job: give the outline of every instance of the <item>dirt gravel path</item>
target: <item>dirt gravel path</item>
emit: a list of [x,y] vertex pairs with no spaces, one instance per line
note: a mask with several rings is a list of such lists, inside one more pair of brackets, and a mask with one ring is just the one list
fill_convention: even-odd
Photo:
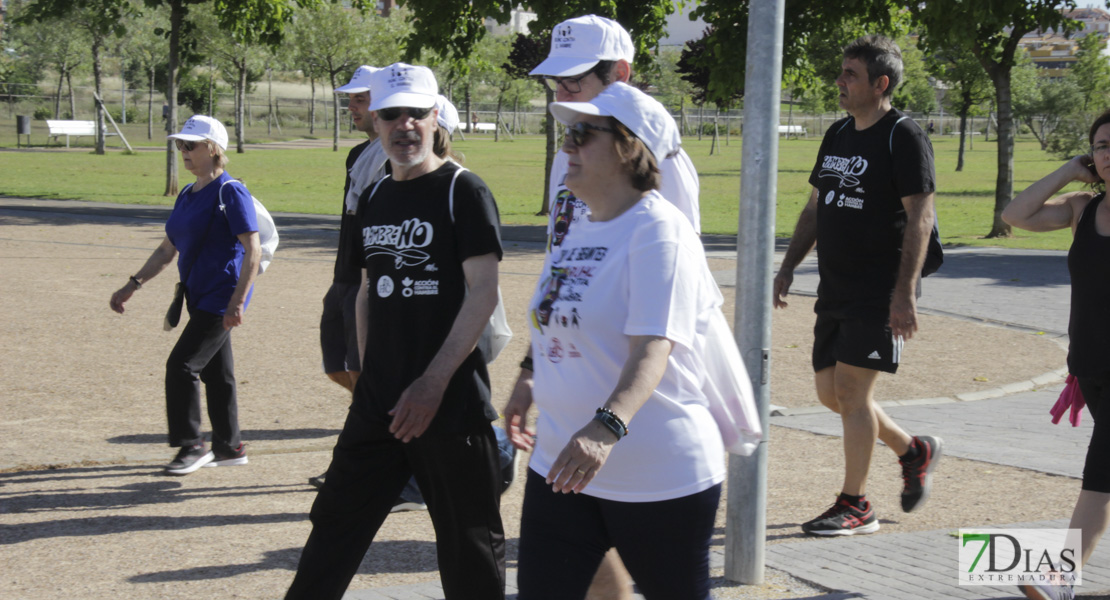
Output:
[[[258,282],[246,322],[233,336],[240,395],[240,418],[251,462],[246,468],[205,469],[182,479],[159,475],[173,453],[165,444],[163,367],[177,334],[160,330],[176,276],[166,271],[136,294],[122,317],[108,310],[108,297],[138,268],[163,236],[160,224],[114,219],[72,218],[0,211],[0,337],[4,348],[0,368],[0,566],[0,596],[15,598],[276,598],[284,594],[309,528],[307,514],[314,495],[305,479],[323,471],[346,411],[346,394],[322,375],[318,345],[319,304],[330,281],[336,232],[306,229],[288,232],[273,266]],[[946,396],[1028,379],[1063,366],[1065,353],[1055,339],[926,314],[920,334],[907,346],[906,363],[897,376],[880,378],[878,399],[907,399]],[[870,496],[881,509],[884,533],[1066,517],[1071,498],[1061,499],[1059,478],[1033,472],[949,458],[937,473],[932,508],[908,516],[896,511],[901,481],[895,458],[880,447],[872,470]],[[826,508],[841,483],[841,440],[777,427],[771,431],[767,521],[769,543],[800,540],[798,525]],[[433,534],[425,513],[391,515],[351,586],[357,589],[437,580]],[[788,407],[817,406],[808,359],[813,321],[811,298],[794,297],[788,310],[775,312],[771,402]],[[503,358],[492,366],[495,406],[503,406],[527,341],[523,311],[542,261],[536,248],[509,245],[501,269],[501,283],[515,335]],[[763,587],[743,588],[717,580],[716,597],[800,597],[816,591],[790,578],[777,578]],[[517,487],[504,496],[503,511],[512,558],[515,554],[522,490]],[[723,544],[725,502],[721,503],[716,544]],[[730,260],[714,260],[714,269],[733,268]]]

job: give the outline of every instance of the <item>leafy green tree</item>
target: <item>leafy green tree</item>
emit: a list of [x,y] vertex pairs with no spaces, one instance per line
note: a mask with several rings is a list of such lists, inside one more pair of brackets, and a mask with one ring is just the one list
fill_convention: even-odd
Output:
[[[244,153],[245,96],[252,81],[257,81],[264,67],[265,47],[261,45],[239,40],[225,32],[220,26],[214,14],[201,11],[194,11],[191,17],[196,27],[196,34],[205,48],[215,60],[220,69],[228,75],[228,79],[233,83],[234,95],[234,128],[237,153]],[[185,79],[184,74],[181,78],[183,84]]]
[[967,131],[967,120],[973,109],[989,99],[993,91],[992,84],[978,61],[968,50],[960,48],[947,48],[935,54],[932,61],[926,62],[932,74],[948,86],[945,100],[951,111],[959,115],[960,119],[959,130],[960,134],[959,147],[956,171],[962,171],[964,163],[965,146]]
[[994,220],[987,237],[1007,237],[1011,227],[1002,220],[1001,214],[1013,195],[1013,156],[1015,129],[1012,99],[1011,74],[1016,62],[1020,39],[1027,33],[1039,29],[1053,29],[1065,33],[1075,30],[1076,23],[1065,17],[1061,9],[1075,9],[1075,0],[995,0],[991,2],[969,2],[962,0],[932,0],[928,2],[908,4],[909,12],[923,25],[920,41],[926,52],[955,47],[967,49],[977,58],[994,84],[998,123],[997,137],[998,145]]
[[133,25],[129,30],[128,41],[124,47],[129,68],[124,72],[129,74],[128,83],[138,88],[145,85],[148,90],[148,110],[147,129],[148,139],[153,139],[155,77],[160,68],[164,70],[168,63],[168,45],[164,36],[155,32],[164,29],[169,25],[169,11],[164,7],[157,7],[146,11],[135,19]]
[[76,114],[76,106],[71,77],[89,61],[89,43],[83,30],[71,17],[67,16],[47,22],[36,22],[24,23],[14,31],[15,35],[10,38],[19,48],[20,58],[37,66],[47,66],[58,74],[54,105],[54,119],[61,118],[61,101],[63,86],[67,85],[69,93],[69,113],[73,119]]
[[902,82],[893,94],[892,103],[895,107],[908,111],[929,114],[937,109],[936,93],[929,80],[922,52],[912,40],[907,37],[903,37],[898,42],[902,54],[903,64],[903,78]]
[[1083,110],[1090,110],[1093,106],[1098,107],[1106,104],[1107,99],[1110,95],[1110,62],[1103,53],[1107,42],[1099,35],[1092,33],[1085,36],[1078,41],[1077,61],[1067,74],[1067,78],[1075,82],[1078,86],[1083,96]]
[[[351,73],[368,57],[360,41],[365,37],[371,35],[372,25],[365,15],[357,13],[336,4],[328,4],[302,11],[298,14],[293,26],[292,44],[301,64],[310,64],[324,78],[329,82],[333,92],[339,84],[339,75]],[[338,151],[339,127],[339,103],[333,103],[333,151]]]
[[1065,118],[1081,110],[1083,101],[1080,87],[1071,78],[1051,79],[1039,76],[1033,61],[1023,52],[1019,57],[1011,75],[1013,106],[1013,113],[1018,122],[1025,125],[1039,142],[1042,150],[1047,150],[1049,137]]

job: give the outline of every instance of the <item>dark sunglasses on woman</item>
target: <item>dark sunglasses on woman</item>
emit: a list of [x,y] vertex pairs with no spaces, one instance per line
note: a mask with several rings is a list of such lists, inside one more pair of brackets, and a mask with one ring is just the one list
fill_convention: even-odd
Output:
[[597,126],[583,122],[579,122],[567,127],[567,135],[576,147],[582,147],[588,142],[592,131],[598,131],[612,133],[617,133],[616,129]]
[[179,139],[175,139],[176,146],[178,150],[183,151],[191,151],[196,147],[197,142],[193,141],[188,141]]
[[379,119],[386,121],[393,121],[400,117],[403,112],[415,120],[421,120],[427,117],[433,108],[390,107],[376,110]]

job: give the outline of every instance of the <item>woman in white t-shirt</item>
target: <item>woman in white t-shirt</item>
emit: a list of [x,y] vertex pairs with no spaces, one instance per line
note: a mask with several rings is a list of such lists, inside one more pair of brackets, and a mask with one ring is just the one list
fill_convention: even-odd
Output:
[[[591,211],[548,256],[529,309],[532,347],[505,413],[510,437],[518,448],[533,450],[526,486],[521,528],[518,583],[522,600],[583,598],[604,553],[615,546],[645,598],[708,598],[708,549],[725,472],[723,444],[700,387],[705,376],[701,353],[709,316],[723,301],[708,269],[701,243],[687,219],[658,193],[658,161],[679,149],[674,121],[660,104],[634,88],[617,82],[589,103],[552,103],[551,112],[568,127],[563,149],[569,156],[566,185]],[[535,432],[523,425],[533,399],[540,411]]]

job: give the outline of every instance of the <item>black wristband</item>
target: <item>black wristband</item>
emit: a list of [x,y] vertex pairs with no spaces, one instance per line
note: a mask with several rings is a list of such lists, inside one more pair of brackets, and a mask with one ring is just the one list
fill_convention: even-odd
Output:
[[594,419],[600,422],[616,435],[618,440],[629,434],[628,428],[621,418],[609,409],[603,407],[597,409]]
[[531,356],[527,356],[520,362],[520,367],[525,370],[534,371],[534,365],[533,360]]
[[133,275],[129,277],[129,281],[135,285],[137,290],[142,288],[142,283]]

